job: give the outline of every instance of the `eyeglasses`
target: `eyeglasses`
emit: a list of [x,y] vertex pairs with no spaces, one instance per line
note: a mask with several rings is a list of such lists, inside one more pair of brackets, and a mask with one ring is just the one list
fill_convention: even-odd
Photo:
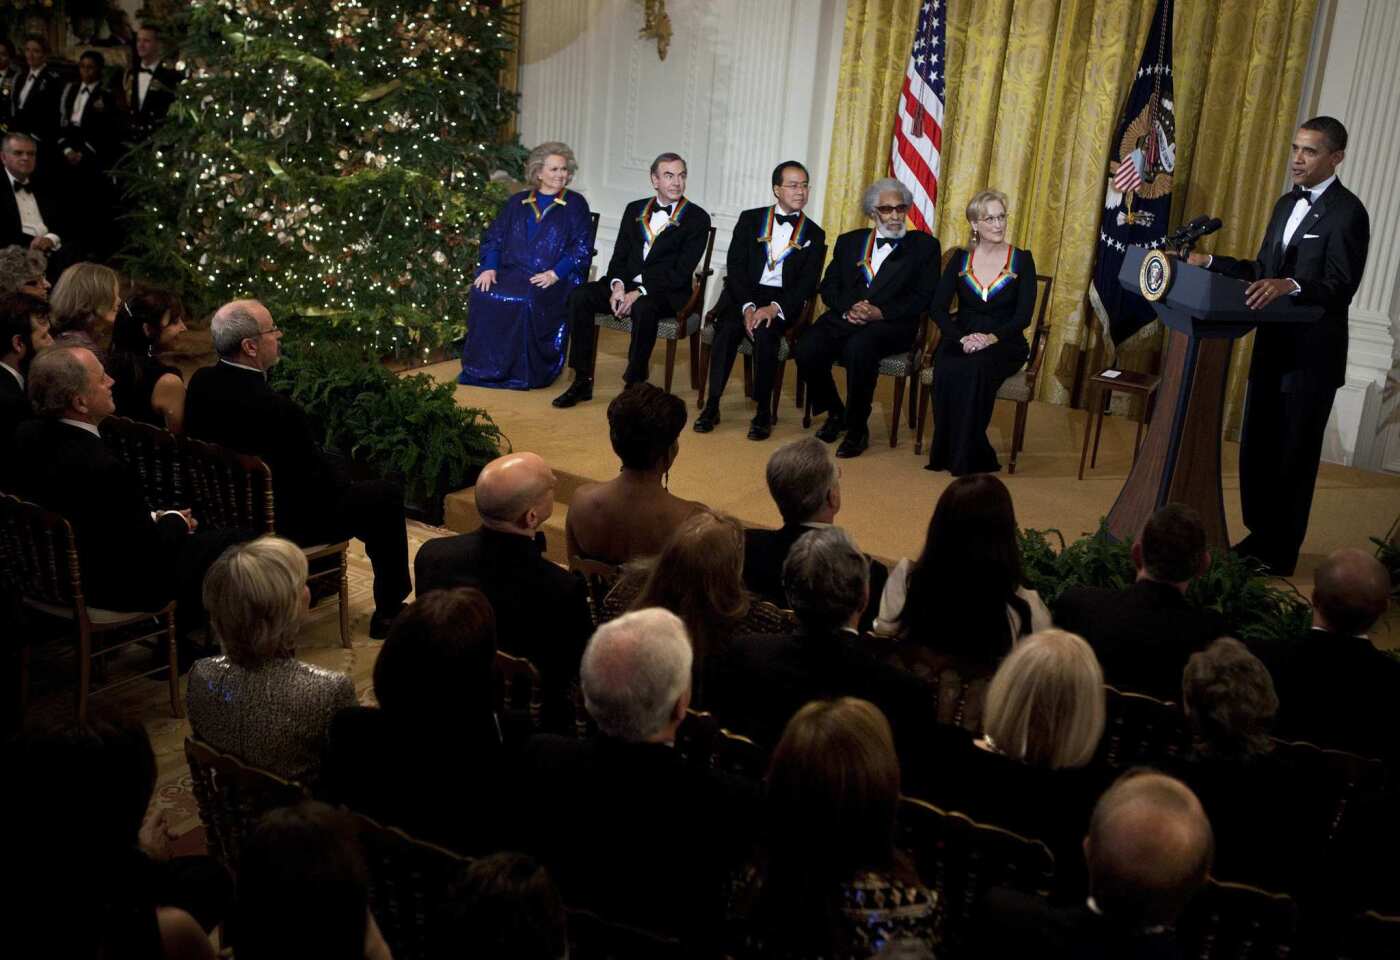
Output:
[[809,184],[806,180],[799,182],[785,182],[780,185],[784,188],[791,190],[805,190],[809,189]]
[[909,211],[910,206],[906,204],[900,204],[898,205],[880,205],[873,208],[880,216],[903,215]]
[[280,327],[275,324],[265,330],[259,330],[259,336],[278,334],[282,332]]
[[1006,223],[1008,218],[1006,214],[1000,214],[1002,215],[989,216],[981,218],[980,222],[991,224]]

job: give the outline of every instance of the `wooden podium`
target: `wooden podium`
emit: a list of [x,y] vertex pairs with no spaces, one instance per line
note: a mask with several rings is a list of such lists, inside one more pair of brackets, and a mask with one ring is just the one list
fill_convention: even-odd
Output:
[[[1229,548],[1221,485],[1221,444],[1224,398],[1232,341],[1262,324],[1316,321],[1322,314],[1322,307],[1296,306],[1285,296],[1259,311],[1245,306],[1244,282],[1174,260],[1174,278],[1163,297],[1152,305],[1170,334],[1162,369],[1156,409],[1136,462],[1107,518],[1108,531],[1116,539],[1133,540],[1154,510],[1171,501],[1193,506],[1201,515],[1210,546]],[[1124,288],[1139,294],[1141,268],[1148,249],[1130,246],[1117,279]]]

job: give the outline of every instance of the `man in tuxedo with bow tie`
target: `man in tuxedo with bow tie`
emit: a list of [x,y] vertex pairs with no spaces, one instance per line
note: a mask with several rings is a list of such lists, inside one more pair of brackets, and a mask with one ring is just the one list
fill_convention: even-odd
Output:
[[41,251],[49,256],[49,275],[55,276],[59,258],[57,254],[62,245],[60,234],[56,230],[57,214],[43,192],[35,188],[34,175],[38,147],[32,136],[12,131],[0,140],[0,160],[6,172],[0,191],[0,245],[16,245]]
[[[868,419],[882,357],[912,346],[920,314],[929,307],[939,277],[940,247],[938,240],[925,232],[908,230],[905,219],[914,199],[907,187],[890,177],[872,183],[863,194],[862,208],[874,225],[840,235],[819,291],[827,312],[799,337],[795,351],[797,364],[807,383],[813,412],[829,414],[815,436],[829,443],[846,434],[835,455],[844,459],[859,456],[869,445]],[[847,402],[843,405],[830,369],[837,358],[842,359],[847,373]]]
[[79,57],[79,78],[65,86],[59,108],[58,147],[63,156],[61,181],[64,185],[69,212],[68,221],[82,233],[76,240],[93,259],[104,259],[113,252],[117,234],[111,227],[116,192],[108,174],[118,155],[121,112],[117,99],[101,82],[106,60],[100,52],[88,50]]
[[780,345],[788,329],[799,320],[806,301],[815,294],[826,249],[824,230],[804,215],[809,193],[809,173],[798,161],[786,161],[774,169],[772,180],[775,205],[746,210],[739,216],[727,256],[727,272],[723,291],[712,313],[715,319],[707,403],[693,425],[696,432],[710,432],[720,420],[719,403],[743,338],[751,340],[754,353],[753,395],[758,407],[747,436],[751,440],[766,440],[772,433],[771,397],[777,370]]
[[685,160],[675,153],[660,153],[649,170],[656,196],[629,202],[621,219],[613,255],[604,278],[578,287],[570,297],[571,335],[569,362],[576,375],[569,388],[551,402],[562,409],[592,398],[592,376],[596,347],[595,314],[603,312],[632,319],[632,331],[624,383],[628,385],[648,380],[650,356],[656,343],[659,321],[676,316],[691,297],[694,273],[706,249],[710,224],[709,213],[685,198],[687,171]]
[[1263,561],[1275,575],[1292,575],[1306,532],[1325,430],[1337,388],[1344,384],[1348,338],[1348,307],[1361,282],[1369,241],[1369,217],[1361,201],[1338,180],[1336,172],[1348,144],[1345,126],[1334,118],[1322,116],[1305,121],[1292,140],[1290,170],[1295,189],[1278,200],[1256,259],[1191,254],[1188,262],[1249,282],[1245,302],[1255,310],[1285,296],[1297,304],[1323,307],[1323,317],[1308,323],[1264,323],[1256,330],[1241,438],[1240,487],[1244,523],[1251,533],[1234,549]]
[[52,152],[58,117],[58,101],[64,85],[63,77],[47,62],[50,54],[48,40],[42,34],[31,34],[25,38],[24,51],[27,68],[14,82],[11,105],[12,113],[9,130],[28,133]]
[[136,44],[137,62],[127,70],[124,87],[130,114],[130,133],[133,143],[138,143],[149,137],[164,119],[176,98],[176,88],[184,77],[180,71],[162,61],[162,39],[157,27],[143,24],[138,30]]

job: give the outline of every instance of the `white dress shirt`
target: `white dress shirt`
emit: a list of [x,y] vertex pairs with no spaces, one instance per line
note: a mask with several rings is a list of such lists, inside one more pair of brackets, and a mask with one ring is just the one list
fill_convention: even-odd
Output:
[[[658,209],[650,215],[649,226],[653,237],[658,236],[670,221],[671,213]],[[648,240],[643,243],[642,258],[644,262],[649,255],[653,243]],[[640,284],[643,276],[639,273],[633,279],[634,283]],[[622,283],[621,278],[611,278],[610,285]],[[645,287],[639,287],[640,293],[644,296],[647,292]],[[676,205],[671,204],[673,213]]]
[[52,242],[56,251],[61,245],[59,236],[50,232],[44,221],[37,202],[32,190],[33,181],[32,177],[27,181],[32,188],[24,191],[15,190],[17,179],[8,170],[6,171],[20,217],[22,232],[31,237],[48,237]]
[[1312,207],[1337,178],[1335,174],[1320,183],[1308,189],[1310,196],[1310,200],[1298,199],[1285,225],[1282,242],[1286,247],[1291,241],[1294,234]]
[[74,99],[73,107],[69,119],[70,124],[77,126],[81,124],[82,116],[95,85],[89,84],[80,87]]
[[158,66],[159,61],[148,65],[144,63],[138,64],[141,69],[137,75],[137,98],[136,109],[140,109],[144,103],[148,93],[149,87],[153,79],[153,73],[144,71],[152,71]]
[[[771,254],[778,255],[786,250],[795,229],[794,225],[775,221],[769,247]],[[765,263],[759,282],[759,286],[781,288],[783,281],[783,272],[784,262],[772,265]],[[775,299],[769,302],[778,307],[778,317],[786,319],[781,308]],[[743,305],[741,312],[746,312],[757,305],[752,302]],[[786,216],[792,214],[776,204],[778,213]]]
[[84,430],[100,438],[101,434],[97,426],[91,423],[68,418],[60,418],[59,422]]
[[25,386],[25,377],[16,369],[0,360],[0,368],[2,368],[14,377],[20,387],[23,390]]
[[19,96],[19,107],[24,106],[35,84],[36,79],[38,75],[38,71],[29,71],[23,84]]
[[894,243],[890,243],[882,245],[879,243],[880,235],[877,229],[877,238],[874,250],[872,251],[870,267],[872,276],[876,275],[883,263],[896,248],[897,244],[902,241],[902,237]]

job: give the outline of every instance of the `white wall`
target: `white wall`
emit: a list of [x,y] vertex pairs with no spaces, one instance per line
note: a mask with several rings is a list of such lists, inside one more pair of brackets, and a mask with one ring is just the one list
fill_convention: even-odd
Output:
[[[1321,0],[1298,119],[1322,113],[1340,118],[1348,127],[1349,147],[1338,177],[1361,198],[1369,213],[1371,232],[1369,254],[1363,281],[1349,311],[1349,347],[1346,385],[1339,391],[1324,445],[1324,460],[1400,473],[1400,398],[1383,401],[1387,375],[1399,370],[1396,348],[1400,340],[1400,190],[1396,190],[1395,171],[1400,168],[1400,75],[1395,68],[1395,57],[1400,48],[1400,3],[1395,0]],[[1387,417],[1398,420],[1389,426],[1383,424]]]
[[[689,171],[688,197],[709,212],[718,231],[712,264],[720,273],[737,215],[744,209],[772,202],[770,171],[781,160],[796,159],[808,166],[814,188],[808,208],[820,222],[845,10],[842,0],[667,0],[674,33],[666,61],[658,60],[656,41],[637,37],[642,24],[641,4],[631,0],[526,0],[523,23],[521,141],[528,147],[546,140],[563,140],[574,149],[581,167],[573,185],[601,216],[597,246],[602,264],[610,257],[624,204],[651,193],[648,171],[653,156],[669,150],[685,156]],[[717,297],[718,283],[710,284],[709,299]]]

